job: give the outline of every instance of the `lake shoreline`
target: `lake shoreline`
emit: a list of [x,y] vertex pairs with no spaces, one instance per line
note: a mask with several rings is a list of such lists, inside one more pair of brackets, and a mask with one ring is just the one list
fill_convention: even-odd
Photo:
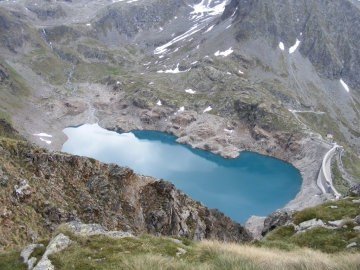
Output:
[[237,222],[245,223],[250,215],[266,215],[279,208],[295,197],[299,190],[302,182],[301,174],[292,164],[267,156],[252,152],[244,152],[235,159],[227,159],[213,153],[175,142],[178,137],[163,132],[155,131],[132,131],[128,133],[120,133],[104,129],[95,124],[86,124],[80,127],[71,127],[64,129],[64,133],[70,138],[63,145],[62,151],[77,155],[91,157],[102,162],[113,163],[131,168],[135,173],[169,181],[192,198],[201,202],[209,207],[218,209]]
[[[200,113],[193,111],[178,112],[170,108],[156,106],[150,111],[133,106],[128,106],[125,110],[113,111],[106,111],[106,107],[96,107],[96,111],[84,101],[86,97],[86,92],[72,100],[71,106],[65,109],[54,109],[50,115],[41,108],[37,108],[32,112],[27,111],[21,112],[37,116],[44,121],[31,120],[24,122],[16,122],[23,117],[14,117],[14,125],[27,140],[51,150],[59,151],[68,137],[61,131],[68,126],[76,126],[86,123],[97,123],[102,127],[109,130],[124,132],[132,130],[155,130],[172,134],[178,137],[177,142],[185,144],[217,154],[227,158],[234,158],[243,151],[248,151],[266,155],[286,161],[292,164],[300,171],[303,181],[299,192],[294,199],[287,203],[284,207],[293,210],[298,210],[321,203],[329,197],[322,194],[316,183],[317,175],[320,169],[322,160],[329,147],[313,139],[307,135],[288,134],[280,131],[274,131],[268,132],[256,126],[251,131],[247,125],[238,121],[228,119],[208,113]],[[33,134],[44,132],[52,135],[51,144],[46,144]],[[100,97],[104,102],[111,97],[112,93]],[[72,108],[78,108],[73,113]],[[101,103],[101,99],[96,102]],[[44,115],[49,115],[45,119]]]

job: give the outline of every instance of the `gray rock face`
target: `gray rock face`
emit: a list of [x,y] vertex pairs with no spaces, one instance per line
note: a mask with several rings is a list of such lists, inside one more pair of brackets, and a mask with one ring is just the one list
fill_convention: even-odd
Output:
[[276,227],[285,225],[291,221],[291,212],[290,212],[286,209],[280,209],[282,210],[277,210],[268,215],[264,221],[264,227],[261,233],[263,235],[261,236],[265,236],[268,233],[276,228]]
[[311,61],[317,68],[319,73],[324,77],[332,79],[338,79],[341,77],[351,82],[354,89],[360,84],[360,79],[357,75],[360,70],[360,53],[357,46],[360,42],[360,34],[356,26],[360,24],[359,8],[356,7],[358,4],[348,0],[338,0],[322,1],[304,0],[300,1],[292,0],[252,1],[232,0],[226,8],[222,16],[223,21],[235,13],[236,33],[236,37],[239,42],[251,38],[266,37],[274,48],[282,41],[287,49],[294,45],[298,38],[301,42],[299,48],[300,53]]
[[146,30],[157,26],[158,27],[162,25],[167,21],[176,16],[177,8],[181,5],[183,5],[182,1],[176,0],[169,1],[158,1],[157,3],[154,1],[149,1],[148,4],[139,5],[139,6],[132,5],[122,9],[109,8],[95,23],[96,27],[101,31],[100,29],[105,26],[112,26],[117,30],[119,34],[122,34],[128,37],[132,37],[141,30]]
[[360,196],[360,184],[358,184],[354,186],[349,189],[345,196],[352,196],[350,195]]

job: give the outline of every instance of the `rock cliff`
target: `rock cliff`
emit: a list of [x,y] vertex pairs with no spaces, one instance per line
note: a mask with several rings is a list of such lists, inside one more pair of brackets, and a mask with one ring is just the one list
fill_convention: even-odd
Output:
[[210,209],[177,190],[172,183],[150,177],[135,174],[130,168],[111,164],[106,164],[89,158],[70,155],[64,153],[52,152],[34,146],[27,142],[14,140],[1,137],[0,142],[0,157],[2,166],[0,172],[0,189],[1,195],[0,206],[1,210],[0,237],[1,248],[22,244],[50,234],[60,223],[79,220],[88,223],[98,223],[110,230],[120,230],[129,232],[134,234],[149,233],[157,235],[178,235],[198,240],[205,239],[218,239],[223,241],[240,242],[251,240],[248,231],[241,225],[233,221],[222,213],[215,209]]

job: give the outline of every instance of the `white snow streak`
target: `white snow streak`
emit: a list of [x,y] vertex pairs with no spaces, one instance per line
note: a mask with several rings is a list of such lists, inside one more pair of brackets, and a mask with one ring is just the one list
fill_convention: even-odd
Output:
[[[192,19],[196,19],[204,17],[206,12],[206,15],[214,16],[217,15],[222,14],[225,8],[226,2],[227,1],[224,1],[221,3],[211,8],[210,6],[212,2],[212,0],[209,0],[208,2],[206,0],[202,0],[199,4],[193,6],[192,8],[195,9],[189,14],[194,14],[194,17],[190,18]],[[206,5],[205,2],[207,2],[207,3]]]
[[179,41],[184,39],[193,34],[201,30],[202,29],[197,29],[198,27],[197,23],[196,25],[190,28],[190,30],[189,30],[183,34],[179,36],[174,38],[174,39],[163,45],[159,47],[158,47],[154,50],[154,54],[159,54],[164,53],[166,52],[168,47]]
[[45,133],[40,133],[38,134],[33,134],[34,136],[47,137],[51,137],[53,136]]
[[296,43],[291,47],[289,49],[289,53],[292,54],[296,50],[300,43],[301,42],[297,39],[296,38]]
[[285,48],[284,46],[284,43],[282,42],[279,43],[279,47],[283,52]]
[[232,47],[229,48],[229,49],[223,52],[218,51],[213,54],[216,56],[223,56],[225,57],[229,55],[233,52]]
[[173,73],[173,74],[177,73],[181,73],[189,71],[191,68],[188,69],[183,71],[180,71],[178,67],[179,65],[178,63],[177,66],[174,70],[164,70],[166,71],[160,70],[156,72],[159,73]]
[[43,139],[44,138],[40,138],[41,141],[43,141],[48,144],[51,144],[51,141]]
[[187,89],[184,91],[191,94],[195,94],[197,92],[191,89]]
[[215,25],[213,25],[209,27],[204,33],[206,33],[212,30]]
[[[214,2],[215,6],[211,7],[213,0],[202,0],[200,3],[193,6],[189,6],[194,10],[189,14],[191,15],[190,20],[194,21],[192,23],[199,22],[193,26],[187,31],[181,35],[176,37],[167,43],[159,47],[154,50],[154,54],[166,53],[168,49],[167,48],[177,42],[181,41],[208,26],[207,21],[211,19],[215,16],[222,14],[225,8],[226,1],[222,1],[219,5],[218,2]],[[209,31],[213,28],[211,27],[206,30]]]
[[340,78],[340,82],[347,92],[349,92],[350,89],[349,88],[347,84],[341,79]]
[[212,110],[211,106],[209,106],[202,112],[204,113]]

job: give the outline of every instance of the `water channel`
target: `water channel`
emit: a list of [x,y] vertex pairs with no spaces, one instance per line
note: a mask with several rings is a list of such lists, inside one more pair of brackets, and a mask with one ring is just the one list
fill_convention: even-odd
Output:
[[173,182],[177,188],[211,208],[217,208],[238,222],[243,223],[252,215],[264,216],[281,207],[294,198],[299,191],[302,181],[300,173],[295,167],[288,163],[271,157],[249,152],[242,152],[240,156],[234,159],[227,159],[203,150],[190,148],[192,146],[175,143],[176,137],[165,133],[154,131],[133,131],[129,133],[119,133],[101,128],[96,124],[86,124],[79,127],[70,127],[63,130],[68,139],[63,146],[62,151],[94,158],[104,162],[111,162],[132,168],[136,173],[164,179]]

